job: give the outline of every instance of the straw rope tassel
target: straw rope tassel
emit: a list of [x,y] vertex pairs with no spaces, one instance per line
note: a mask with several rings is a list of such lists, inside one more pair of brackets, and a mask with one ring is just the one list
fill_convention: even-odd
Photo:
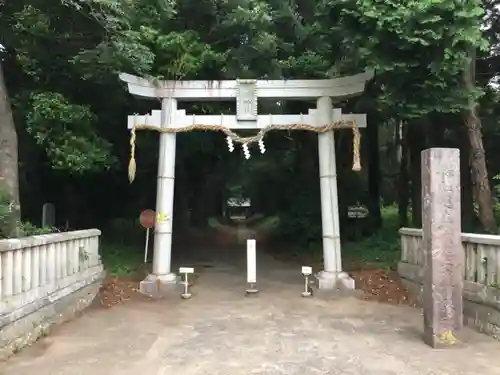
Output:
[[135,138],[136,140],[135,122],[131,130],[130,145],[130,158],[129,162],[128,171],[129,182],[131,183],[134,181],[136,173],[136,169],[135,150]]
[[353,133],[353,163],[352,170],[355,171],[361,171],[360,150],[360,139],[361,137],[360,132],[357,126],[353,125],[352,129]]

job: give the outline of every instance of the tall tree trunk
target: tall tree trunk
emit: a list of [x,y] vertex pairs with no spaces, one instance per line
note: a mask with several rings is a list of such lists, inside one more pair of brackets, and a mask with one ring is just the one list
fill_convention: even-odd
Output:
[[69,230],[79,228],[81,224],[80,221],[82,204],[81,200],[81,196],[78,191],[77,187],[77,183],[74,179],[74,177],[70,177],[67,181],[65,187],[66,200],[65,204],[66,210],[66,222]]
[[463,231],[472,232],[477,230],[477,218],[474,212],[474,204],[472,184],[469,164],[470,156],[470,147],[467,128],[463,125],[459,127],[460,156],[461,192],[462,229]]
[[408,145],[408,127],[406,124],[402,124],[400,130],[401,143],[400,148],[401,157],[400,160],[400,168],[398,182],[398,202],[399,224],[400,227],[404,227],[408,226],[408,217],[409,195],[410,189],[408,169],[408,152],[409,154]]
[[412,218],[412,224],[414,227],[421,228],[422,223],[421,196],[421,151],[426,148],[426,138],[428,127],[428,122],[427,118],[422,118],[421,120],[408,123],[408,131],[407,135],[409,143],[409,152],[411,188]]
[[16,131],[9,98],[4,76],[2,64],[0,60],[0,188],[1,200],[0,204],[6,204],[8,213],[5,218],[0,218],[0,230],[3,236],[12,237],[16,237],[20,235],[20,218],[21,212],[20,208],[19,195],[18,160],[18,143]]
[[441,114],[437,113],[439,114],[435,114],[429,118],[428,134],[428,138],[427,147],[446,147],[445,135],[446,127],[443,125],[448,122],[450,116],[445,114]]
[[370,126],[367,127],[367,134],[369,149],[368,172],[369,207],[368,208],[370,213],[371,227],[376,230],[382,226],[382,219],[380,203],[380,168],[379,145],[379,116],[375,113],[369,117],[369,122]]
[[[474,194],[479,210],[479,219],[484,231],[491,233],[496,232],[496,221],[493,212],[493,204],[487,169],[482,137],[482,124],[478,114],[478,104],[472,97],[469,101],[469,107],[465,113],[465,122],[468,132],[468,136],[470,144],[470,157],[469,161]],[[475,77],[475,66],[476,52],[473,48],[469,54],[470,60],[464,70],[463,79],[464,88],[470,91],[474,90],[476,86]]]

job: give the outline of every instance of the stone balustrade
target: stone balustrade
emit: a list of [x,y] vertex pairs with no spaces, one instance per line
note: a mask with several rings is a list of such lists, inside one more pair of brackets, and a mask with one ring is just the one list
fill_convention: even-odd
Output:
[[[464,317],[465,323],[472,325],[482,331],[500,339],[500,236],[479,234],[462,233],[462,246],[465,257],[465,266],[463,270],[464,284]],[[422,240],[422,229],[401,228],[399,232],[401,236],[401,261],[398,265],[398,272],[404,284],[413,295],[421,302],[423,275],[425,265],[425,257]]]
[[95,229],[40,235],[16,239],[0,240],[0,359],[5,357],[34,341],[49,330],[53,325],[72,318],[76,313],[89,305],[99,290],[104,274],[99,255],[99,237],[101,232]]

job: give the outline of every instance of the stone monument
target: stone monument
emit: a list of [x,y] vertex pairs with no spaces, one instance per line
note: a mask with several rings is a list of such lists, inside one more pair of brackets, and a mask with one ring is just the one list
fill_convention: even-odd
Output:
[[458,149],[440,148],[431,148],[422,152],[422,208],[423,250],[425,254],[425,259],[423,291],[424,329],[424,342],[433,348],[450,346],[458,343],[457,335],[463,326],[463,278],[464,256],[461,239],[460,155]]
[[45,228],[51,228],[55,226],[55,208],[54,204],[50,203],[44,203],[43,207],[42,208],[42,227]]

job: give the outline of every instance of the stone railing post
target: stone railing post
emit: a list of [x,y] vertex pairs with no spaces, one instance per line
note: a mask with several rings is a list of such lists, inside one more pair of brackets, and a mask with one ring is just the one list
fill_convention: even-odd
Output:
[[[99,260],[98,249],[100,231],[95,229],[47,234],[15,239],[0,240],[0,329],[2,333],[0,340],[2,347],[0,351],[0,360],[23,346],[30,344],[54,324],[73,318],[76,313],[89,305],[97,294],[104,277],[103,267]],[[44,314],[36,313],[43,308]],[[85,252],[85,257],[79,256]]]

